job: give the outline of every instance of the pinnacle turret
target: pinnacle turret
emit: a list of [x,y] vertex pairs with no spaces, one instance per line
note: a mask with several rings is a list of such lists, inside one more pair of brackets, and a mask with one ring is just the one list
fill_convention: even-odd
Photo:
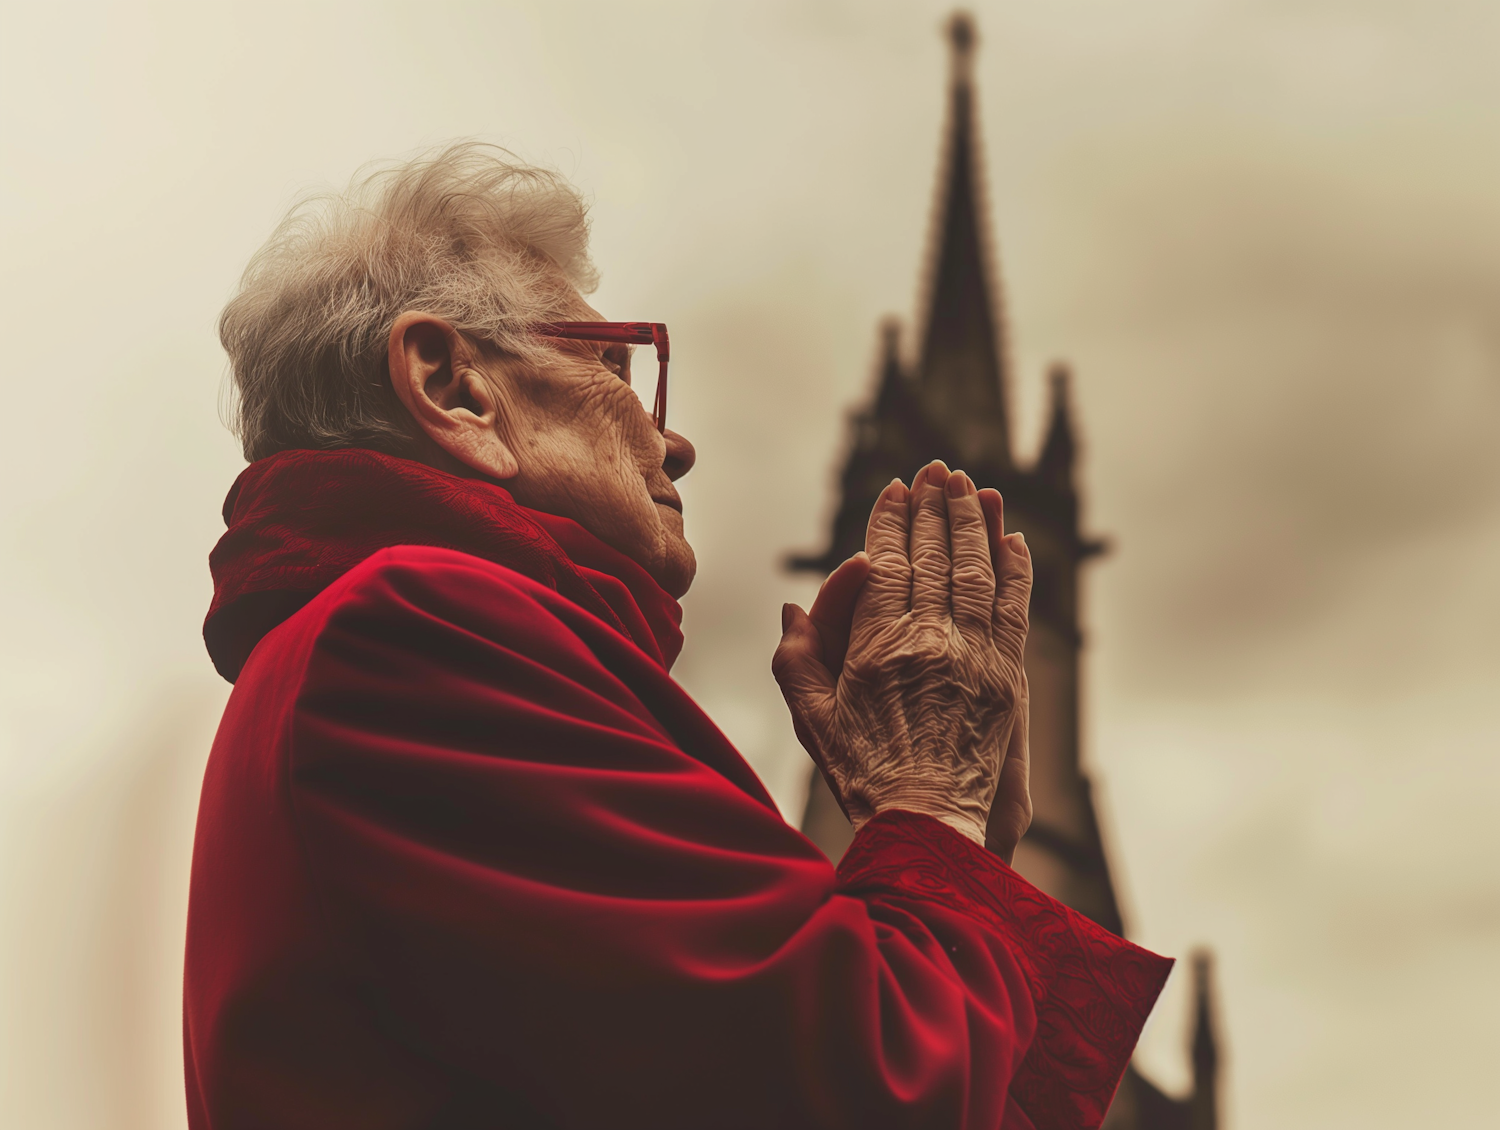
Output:
[[1066,366],[1060,363],[1053,366],[1049,375],[1050,398],[1049,419],[1041,451],[1034,472],[1038,478],[1059,491],[1071,492],[1073,488],[1073,467],[1075,456],[1075,443],[1070,408],[1070,372]]
[[955,76],[967,81],[970,76],[969,72],[978,37],[976,26],[970,13],[960,10],[951,15],[947,24],[947,29],[951,51],[951,63]]
[[1190,1101],[1192,1130],[1217,1130],[1218,1122],[1217,1080],[1218,1070],[1218,1049],[1211,1003],[1211,956],[1207,951],[1201,950],[1193,954],[1194,1028],[1191,1047],[1193,1078],[1193,1091]]

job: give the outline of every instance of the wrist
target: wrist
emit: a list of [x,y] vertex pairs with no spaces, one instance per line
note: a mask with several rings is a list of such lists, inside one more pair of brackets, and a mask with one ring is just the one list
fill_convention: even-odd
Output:
[[981,821],[977,822],[972,818],[966,815],[950,813],[946,814],[931,814],[982,848],[986,846],[986,836],[985,823]]
[[882,797],[879,802],[869,806],[869,815],[855,823],[855,832],[871,817],[885,811],[900,810],[929,816],[942,822],[981,847],[985,847],[988,813],[978,811],[978,804],[972,807],[956,804],[952,800],[926,794],[920,791],[911,791]]

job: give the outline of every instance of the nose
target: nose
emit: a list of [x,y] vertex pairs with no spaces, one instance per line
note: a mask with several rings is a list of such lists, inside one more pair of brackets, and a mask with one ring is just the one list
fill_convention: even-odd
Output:
[[663,469],[669,479],[675,481],[689,472],[696,462],[696,451],[692,443],[679,434],[669,429],[663,433],[666,444],[666,450],[663,462]]

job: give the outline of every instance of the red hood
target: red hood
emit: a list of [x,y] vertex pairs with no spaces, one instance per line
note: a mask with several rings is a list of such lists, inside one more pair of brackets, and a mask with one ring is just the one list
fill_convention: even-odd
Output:
[[252,464],[236,480],[223,505],[227,531],[209,556],[216,591],[203,630],[216,669],[232,683],[259,640],[340,576],[380,549],[398,545],[437,546],[485,558],[546,585],[619,630],[664,667],[670,668],[682,646],[680,606],[634,561],[604,544],[572,520],[523,508],[500,486],[483,480],[463,478],[414,462],[363,449],[286,451]]

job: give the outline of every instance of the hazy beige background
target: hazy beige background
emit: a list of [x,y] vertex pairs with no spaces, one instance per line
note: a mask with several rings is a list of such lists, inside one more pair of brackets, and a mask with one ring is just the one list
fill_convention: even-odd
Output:
[[[1041,366],[1056,355],[1075,362],[1090,524],[1118,547],[1091,575],[1088,745],[1123,899],[1136,937],[1170,954],[1207,941],[1219,952],[1233,1128],[1492,1127],[1500,930],[1500,725],[1495,716],[1500,659],[1500,18],[1493,3],[1011,0],[979,5],[981,112],[1016,354],[1021,450],[1035,450]],[[198,641],[220,501],[241,461],[216,416],[223,366],[212,325],[244,262],[298,190],[345,180],[360,163],[463,134],[497,140],[570,173],[592,196],[607,315],[668,320],[674,337],[674,420],[702,452],[684,493],[702,564],[680,673],[792,810],[800,804],[804,767],[766,670],[780,601],[808,591],[776,570],[781,552],[819,543],[846,411],[868,388],[877,316],[913,310],[943,109],[942,5],[926,3],[257,3],[5,6],[0,18],[0,247],[5,323],[0,523],[0,1124],[39,1130],[181,1125],[177,984],[196,781],[224,695]],[[1166,1085],[1184,1083],[1182,986],[1174,984],[1147,1033],[1143,1058]]]

